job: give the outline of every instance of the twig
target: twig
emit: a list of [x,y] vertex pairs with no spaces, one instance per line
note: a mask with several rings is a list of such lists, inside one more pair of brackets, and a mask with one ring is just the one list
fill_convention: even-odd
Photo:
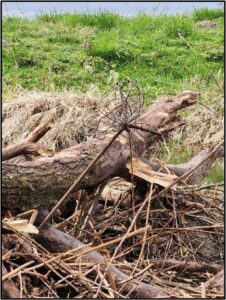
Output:
[[220,264],[199,263],[195,261],[180,261],[173,259],[155,259],[150,260],[151,265],[158,269],[163,267],[172,269],[176,270],[180,270],[192,272],[205,272],[207,271],[211,273],[215,274],[224,269],[224,266]]
[[34,263],[34,261],[30,261],[22,265],[8,273],[2,276],[2,281],[9,279],[10,279],[14,276],[18,274],[22,269]]
[[152,129],[147,129],[137,125],[133,124],[128,124],[128,128],[131,128],[140,130],[148,133],[153,134],[160,136],[162,136],[162,133],[159,132]]
[[[120,242],[118,246],[116,247],[112,256],[107,266],[106,267],[104,274],[104,278],[106,274],[116,255],[119,249],[125,240],[129,236],[130,232],[134,225],[136,221],[136,220],[149,198],[150,197],[146,197],[145,201],[143,203],[138,210],[131,223],[127,231],[124,236],[120,238]],[[98,290],[99,292],[102,282],[102,280],[101,280],[99,285]],[[146,228],[146,226],[144,229],[145,232]],[[135,231],[139,231],[139,229]],[[98,295],[98,292],[97,293]]]

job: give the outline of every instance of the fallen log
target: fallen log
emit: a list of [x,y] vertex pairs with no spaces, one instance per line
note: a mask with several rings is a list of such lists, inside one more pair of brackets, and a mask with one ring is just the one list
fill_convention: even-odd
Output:
[[[38,235],[34,237],[39,243],[49,251],[55,253],[63,253],[73,249],[81,248],[86,245],[69,235],[49,225],[45,225],[40,231]],[[112,264],[107,268],[108,263],[106,258],[96,251],[92,251],[86,254],[82,254],[81,249],[78,252],[78,258],[80,263],[91,263],[94,265],[99,265],[99,270],[103,273],[107,270],[108,273],[116,284],[116,285],[120,287],[120,282],[127,281],[130,277],[118,269]],[[131,293],[131,290],[133,296],[137,298],[151,298],[168,297],[167,294],[160,288],[152,286],[154,285],[144,283],[139,281],[134,278],[126,283],[123,287],[123,291],[127,293]],[[44,215],[40,216],[40,213],[37,220],[39,224],[42,220]]]
[[[42,204],[50,204],[57,201],[68,189],[74,181],[90,163],[97,154],[108,144],[112,137],[110,134],[102,138],[90,138],[85,142],[61,151],[50,157],[38,157],[36,160],[17,163],[11,159],[2,163],[2,194],[3,198],[2,205],[4,208],[19,207],[23,209],[29,209]],[[130,129],[133,148],[133,153],[139,156],[144,152],[148,145],[153,144],[160,138],[159,134],[152,134],[146,130],[153,130],[163,134],[168,132],[185,123],[178,114],[178,110],[189,106],[195,103],[198,94],[191,92],[185,92],[167,100],[159,102],[153,106],[154,107],[136,119],[136,123],[143,127],[146,131],[138,129]],[[126,163],[131,155],[128,133],[125,130],[114,142],[111,146],[89,173],[78,185],[76,189],[91,188],[95,187],[112,177],[123,174]]]

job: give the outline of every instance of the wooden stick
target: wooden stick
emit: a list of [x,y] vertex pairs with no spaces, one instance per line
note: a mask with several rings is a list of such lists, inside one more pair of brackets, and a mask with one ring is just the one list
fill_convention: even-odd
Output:
[[39,139],[45,135],[45,133],[51,129],[51,123],[53,119],[54,114],[52,112],[50,115],[43,119],[41,123],[20,143],[6,147],[2,149],[2,161],[8,160],[14,157],[24,154],[36,154],[41,147],[40,145],[36,145],[33,143],[36,143]]

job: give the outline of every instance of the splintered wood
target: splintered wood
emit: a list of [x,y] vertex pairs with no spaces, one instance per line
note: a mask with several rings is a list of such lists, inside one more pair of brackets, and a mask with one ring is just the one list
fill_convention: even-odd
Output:
[[[158,171],[158,172],[152,170],[151,167],[140,159],[135,157],[132,157],[132,161],[128,162],[126,166],[130,173],[148,182],[153,184],[157,184],[163,187],[167,187],[174,182],[174,180],[178,178],[179,177],[175,175],[162,173]],[[177,187],[176,183],[171,189],[175,190]]]
[[133,187],[132,183],[126,181],[120,178],[115,178],[117,179],[110,180],[106,186],[104,188],[101,194],[101,197],[104,199],[108,199],[106,200],[114,203],[120,200],[123,202],[127,201],[128,199],[131,195],[131,191]]
[[4,220],[3,218],[3,228],[7,228],[10,229],[12,228],[16,230],[16,231],[28,233],[34,234],[38,234],[39,232],[37,228],[37,227],[32,224],[28,223],[29,220],[25,219],[17,220],[5,218]]

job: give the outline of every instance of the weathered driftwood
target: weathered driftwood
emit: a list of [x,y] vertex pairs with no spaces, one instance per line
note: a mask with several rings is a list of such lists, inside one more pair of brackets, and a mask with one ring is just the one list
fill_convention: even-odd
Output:
[[[224,156],[224,146],[222,145],[214,153],[210,150],[202,150],[189,161],[186,163],[175,165],[169,164],[165,165],[161,165],[154,161],[141,158],[133,158],[131,168],[131,162],[128,162],[126,166],[129,170],[134,176],[142,179],[147,182],[152,183],[152,182],[158,184],[163,187],[166,187],[170,184],[177,178],[183,175],[192,169],[199,164],[201,165],[185,179],[183,181],[190,185],[194,184],[198,184],[209,174],[212,165],[217,158]],[[131,183],[126,181],[122,179],[116,179],[111,182],[110,180],[100,195],[102,198],[114,203],[119,202],[122,207],[130,206],[131,196],[132,192]],[[202,206],[202,204],[195,203],[186,200],[184,204],[196,206]],[[202,161],[207,158],[207,159],[203,164]],[[135,203],[137,196],[135,193]]]
[[[44,204],[48,204],[59,199],[64,194],[74,181],[89,164],[93,159],[107,144],[112,137],[110,134],[102,139],[98,138],[90,138],[85,142],[64,150],[51,157],[40,157],[33,161],[29,161],[17,163],[13,160],[4,161],[2,165],[2,193],[3,199],[2,203],[3,207],[14,207],[19,206],[26,209],[32,208],[37,205]],[[184,123],[178,114],[178,110],[189,106],[196,102],[197,93],[189,92],[185,92],[181,94],[164,101],[159,102],[151,109],[137,119],[135,122],[146,129],[151,129],[163,133],[170,131]],[[78,189],[95,187],[111,177],[121,175],[130,156],[130,144],[128,138],[128,134],[124,131],[90,172],[79,184]],[[159,135],[152,134],[136,129],[131,129],[133,144],[133,153],[139,156],[143,153],[147,146],[154,143],[159,139]]]
[[150,183],[157,184],[163,187],[166,187],[173,183],[178,177],[174,175],[165,173],[159,171],[155,171],[147,164],[139,158],[136,157],[132,157],[131,161],[128,162],[126,166],[131,174],[146,181]]
[[3,149],[2,154],[2,161],[4,161],[21,155],[32,154],[36,155],[37,153],[38,155],[38,150],[41,149],[41,146],[37,144],[24,142],[26,143],[21,143],[14,146],[10,146]]

